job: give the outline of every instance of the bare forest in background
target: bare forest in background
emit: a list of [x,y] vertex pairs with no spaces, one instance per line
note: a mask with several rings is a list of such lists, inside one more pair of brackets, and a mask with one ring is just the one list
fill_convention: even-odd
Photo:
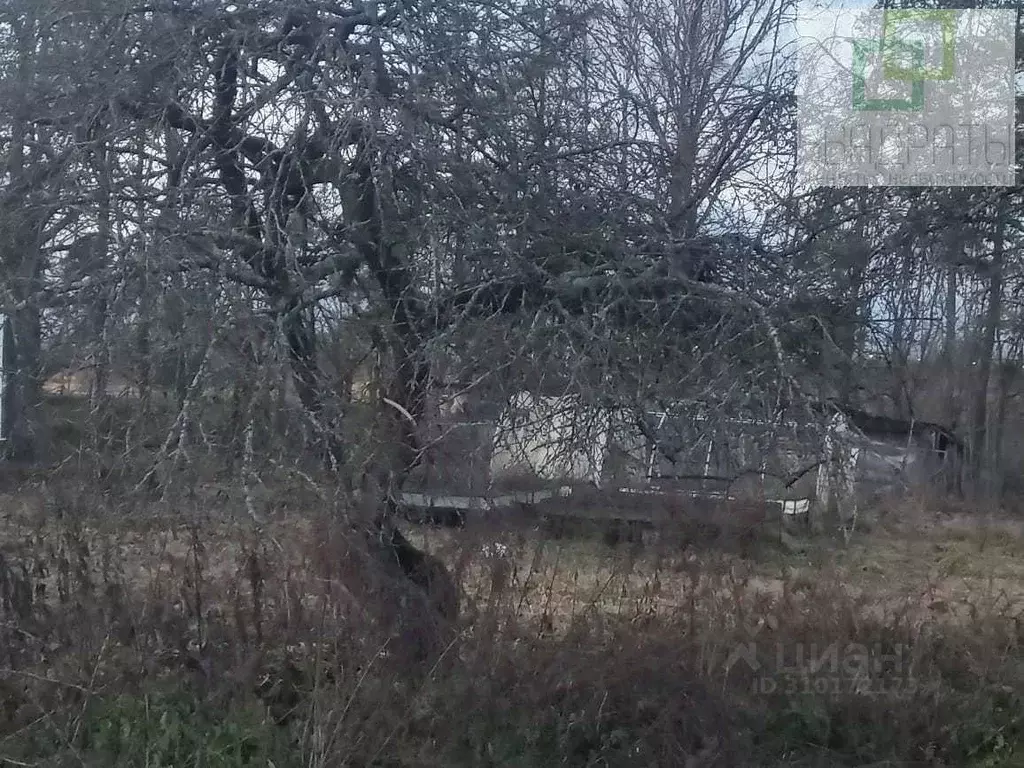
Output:
[[[0,765],[130,764],[305,765],[869,765],[1020,765],[983,759],[1024,749],[1024,720],[1007,725],[990,669],[1012,662],[1004,642],[1017,613],[983,599],[985,640],[927,634],[917,709],[898,704],[753,702],[748,678],[718,677],[717,655],[752,625],[796,643],[826,625],[845,643],[918,643],[915,613],[955,599],[921,591],[913,610],[889,593],[868,625],[852,617],[864,606],[842,589],[845,577],[873,578],[874,559],[857,543],[776,579],[752,566],[766,494],[781,501],[821,452],[791,463],[792,483],[768,494],[760,438],[743,437],[743,461],[761,469],[760,506],[690,513],[674,501],[628,501],[682,524],[659,537],[655,564],[618,553],[607,574],[572,546],[571,571],[594,575],[595,594],[556,600],[564,562],[544,547],[566,532],[533,524],[562,499],[520,505],[485,531],[422,531],[402,517],[402,493],[489,488],[494,459],[473,454],[522,394],[570,403],[574,413],[624,413],[642,442],[685,402],[708,433],[745,423],[824,435],[832,412],[918,439],[957,446],[956,480],[878,503],[877,513],[912,539],[940,515],[1024,509],[1024,193],[1018,188],[795,188],[795,50],[783,31],[797,11],[791,0],[252,0],[6,0],[0,4],[0,304],[4,338],[0,481]],[[197,741],[148,763],[129,756],[131,739],[158,739],[135,706],[140,678],[164,687],[167,667],[189,672],[186,715],[173,691],[160,701],[214,741],[254,740],[253,757],[218,763]],[[265,744],[263,724],[294,674],[291,733]],[[957,531],[953,546],[1014,554],[1017,534]],[[226,702],[225,679],[258,692],[227,723],[195,725]],[[712,445],[678,438],[672,451],[713,475]],[[935,692],[961,672],[979,685],[970,701]],[[982,698],[992,714],[975,733],[934,725],[964,721]],[[948,660],[966,643],[993,666],[967,672]],[[705,562],[693,550],[729,539],[740,545]],[[591,509],[613,504],[591,487],[574,504]],[[790,733],[754,760],[760,732]],[[740,476],[711,478],[726,497]],[[601,462],[630,464],[629,446]],[[125,682],[136,659],[154,665]],[[875,739],[895,719],[903,735]]]

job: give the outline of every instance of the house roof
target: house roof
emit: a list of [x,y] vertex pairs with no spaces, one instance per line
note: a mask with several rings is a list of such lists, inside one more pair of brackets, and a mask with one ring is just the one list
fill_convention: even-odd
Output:
[[920,420],[909,421],[891,417],[877,415],[855,408],[830,404],[844,414],[852,426],[868,436],[887,437],[914,435],[919,435],[927,433],[942,435],[959,449],[963,449],[963,444],[952,430],[936,423]]

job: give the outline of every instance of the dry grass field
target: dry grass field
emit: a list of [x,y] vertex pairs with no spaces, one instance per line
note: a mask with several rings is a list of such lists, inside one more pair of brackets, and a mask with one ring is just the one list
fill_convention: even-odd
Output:
[[283,507],[257,525],[228,500],[215,516],[209,495],[127,514],[107,499],[23,488],[0,499],[0,765],[619,766],[1024,766],[1024,525],[1005,516],[944,513],[925,500],[894,507],[848,545],[811,540],[798,552],[765,547],[748,559],[727,548],[626,544],[611,548],[597,539],[551,539],[532,527],[469,526],[457,530],[408,525],[408,536],[446,560],[464,591],[459,633],[436,659],[413,667],[398,651],[404,629],[359,591],[343,543],[349,529],[326,516]]

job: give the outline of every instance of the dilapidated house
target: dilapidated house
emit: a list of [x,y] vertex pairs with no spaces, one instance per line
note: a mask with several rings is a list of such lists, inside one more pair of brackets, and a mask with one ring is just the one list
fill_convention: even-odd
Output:
[[952,432],[939,425],[923,421],[908,421],[870,414],[860,410],[847,409],[834,412],[824,436],[821,458],[816,475],[814,501],[821,513],[820,518],[830,519],[844,529],[853,525],[859,509],[874,502],[880,496],[894,492],[925,489],[959,493],[963,468],[964,447]]
[[700,403],[676,403],[669,409],[616,408],[586,404],[577,396],[540,396],[521,391],[504,404],[466,404],[432,426],[418,485],[433,490],[476,494],[576,484],[615,490],[651,489],[695,495],[755,495],[772,500],[806,500],[843,518],[883,494],[926,486],[952,490],[958,486],[962,454],[961,444],[948,430],[929,422],[907,422],[828,404],[812,410],[812,417],[797,421],[783,416],[770,421],[752,414],[716,414]]
[[736,485],[765,485],[772,496],[797,493],[792,487],[817,465],[821,445],[815,429],[784,422],[774,423],[749,417],[711,413],[699,403],[681,403],[669,410],[582,406],[576,397],[534,397],[524,392],[512,400],[495,425],[490,471],[492,482],[500,483],[508,476],[531,476],[554,482],[582,482],[600,487],[631,488],[651,485],[666,491],[718,494],[736,492]]

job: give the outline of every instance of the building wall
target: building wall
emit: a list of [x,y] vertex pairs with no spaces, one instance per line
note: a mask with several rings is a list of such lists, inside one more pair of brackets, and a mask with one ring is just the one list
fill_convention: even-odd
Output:
[[[495,482],[529,474],[540,480],[593,483],[608,487],[654,484],[666,491],[731,493],[737,476],[768,473],[758,483],[774,494],[784,494],[786,479],[812,464],[820,451],[819,444],[797,445],[805,435],[786,440],[773,425],[754,422],[733,424],[723,419],[721,424],[655,413],[645,414],[646,430],[637,426],[632,411],[581,407],[575,397],[537,397],[523,392],[512,400],[496,423],[490,471]],[[653,435],[659,441],[657,451],[651,441]],[[815,481],[804,479],[802,488]]]
[[610,428],[609,413],[602,409],[581,407],[574,397],[535,397],[528,393],[521,393],[513,398],[496,423],[494,433],[494,448],[490,464],[491,480],[495,484],[533,477],[540,481],[581,482],[599,483],[602,476]]
[[815,503],[820,519],[846,525],[858,514],[868,511],[884,496],[926,489],[943,492],[955,489],[958,476],[958,452],[952,444],[947,451],[936,451],[937,436],[933,428],[909,431],[903,434],[893,431],[884,431],[872,434],[859,430],[850,430],[846,424],[836,433],[836,422],[827,440],[822,464],[816,473]]
[[[952,448],[944,455],[935,449],[938,440],[933,428],[914,429],[909,436],[890,428],[871,435],[841,419],[833,422],[832,429],[841,426],[842,455],[837,457],[842,471],[830,478],[817,465],[827,448],[818,424],[780,426],[753,421],[721,420],[712,431],[709,423],[680,420],[674,426],[655,418],[646,433],[637,427],[626,412],[584,407],[573,397],[537,397],[524,392],[513,399],[496,420],[488,469],[491,484],[496,486],[525,480],[594,483],[606,488],[645,485],[683,492],[759,494],[767,498],[792,499],[822,498],[826,504],[841,498],[850,504],[862,504],[887,493],[923,487],[944,487],[958,475],[956,452]],[[647,435],[656,428],[666,449],[674,454],[675,462],[653,451]]]

